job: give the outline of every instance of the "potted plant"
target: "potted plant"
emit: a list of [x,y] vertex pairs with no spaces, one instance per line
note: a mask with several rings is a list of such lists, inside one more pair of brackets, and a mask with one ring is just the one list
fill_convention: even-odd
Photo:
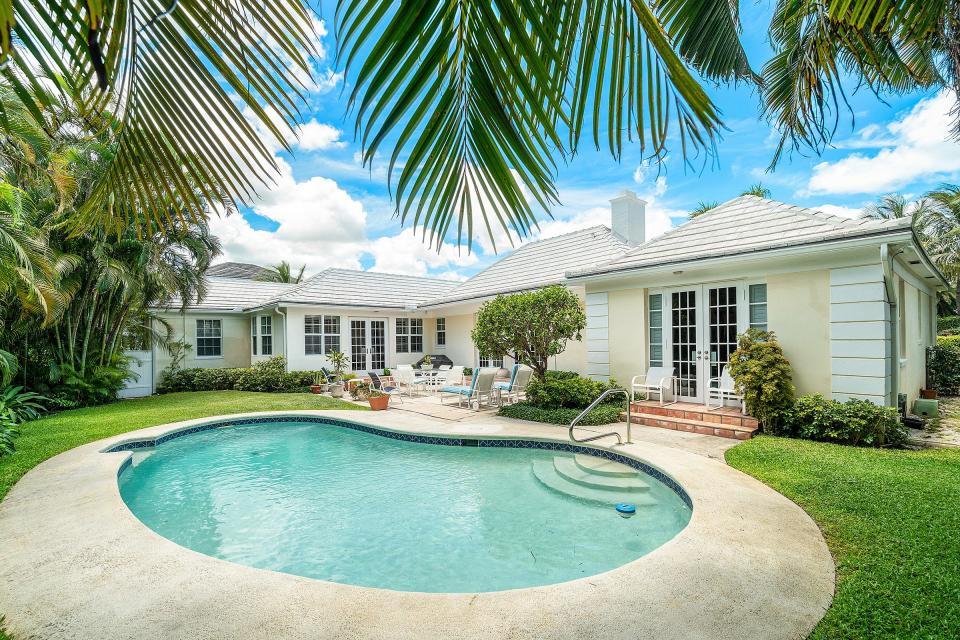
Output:
[[421,366],[421,369],[428,369],[432,368],[432,359],[430,355],[426,355],[423,359]]
[[369,389],[366,394],[368,403],[372,411],[386,410],[388,408],[389,400],[389,395],[376,389]]
[[328,354],[328,359],[331,365],[334,369],[335,381],[331,383],[330,390],[332,396],[339,398],[344,395],[344,375],[347,365],[347,357],[342,351],[334,351]]
[[320,394],[326,392],[330,386],[327,383],[326,378],[322,372],[317,372],[314,376],[313,383],[310,387],[310,391],[315,394]]
[[350,395],[355,400],[361,400],[366,398],[371,389],[369,383],[362,381],[358,381],[350,387]]

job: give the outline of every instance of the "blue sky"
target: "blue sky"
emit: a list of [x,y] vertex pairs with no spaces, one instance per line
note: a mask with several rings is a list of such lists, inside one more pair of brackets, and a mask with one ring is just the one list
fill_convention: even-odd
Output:
[[[853,113],[842,113],[834,145],[820,156],[795,154],[784,158],[774,173],[766,172],[778,138],[761,116],[758,96],[747,87],[708,87],[708,92],[721,110],[726,127],[715,163],[693,169],[686,167],[677,149],[660,167],[644,166],[638,147],[629,148],[620,163],[586,144],[570,164],[561,167],[557,182],[562,203],[551,219],[544,215],[538,237],[547,237],[579,228],[609,222],[608,200],[623,189],[632,189],[648,202],[647,239],[685,220],[686,213],[700,201],[725,201],[759,181],[772,190],[775,199],[852,217],[882,194],[897,192],[914,198],[944,182],[960,182],[960,146],[948,139],[952,94],[932,92],[887,98],[883,103],[867,90],[848,95]],[[312,62],[316,71],[298,141],[290,154],[273,145],[281,171],[275,186],[239,215],[213,221],[213,228],[224,244],[224,259],[273,264],[282,259],[307,266],[308,274],[333,266],[464,279],[497,258],[486,238],[478,236],[472,254],[448,242],[437,253],[395,218],[386,186],[385,167],[376,162],[372,171],[360,166],[350,118],[345,117],[344,78],[332,67],[333,37],[318,21],[323,54]],[[769,54],[766,32],[770,11],[768,2],[742,3],[743,39],[753,67],[759,70]],[[497,245],[502,255],[505,244],[502,237]],[[326,6],[321,15],[333,15]]]

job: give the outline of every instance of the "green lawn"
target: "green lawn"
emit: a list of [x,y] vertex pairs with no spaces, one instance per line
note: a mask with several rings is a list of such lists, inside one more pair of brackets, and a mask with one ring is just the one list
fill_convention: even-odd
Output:
[[244,412],[295,409],[365,409],[361,406],[329,397],[303,393],[261,393],[230,391],[178,393],[121,401],[110,405],[67,411],[22,425],[20,436],[15,439],[16,452],[12,455],[0,458],[0,501],[23,475],[39,463],[62,452],[83,444],[118,434],[160,424],[208,416]]
[[811,638],[960,638],[960,450],[899,451],[866,449],[762,436],[727,451],[727,463],[754,476],[796,502],[814,518],[823,531],[837,564],[838,584],[833,604]]

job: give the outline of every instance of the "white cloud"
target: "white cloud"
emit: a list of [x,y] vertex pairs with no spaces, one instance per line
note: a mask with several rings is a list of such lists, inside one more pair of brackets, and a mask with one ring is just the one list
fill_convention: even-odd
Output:
[[319,123],[315,118],[298,127],[297,136],[298,140],[297,145],[300,149],[307,151],[323,150],[333,148],[341,148],[347,144],[339,139],[343,132],[329,124]]
[[955,103],[955,94],[945,90],[935,96],[920,101],[907,114],[887,125],[881,130],[875,126],[865,127],[854,140],[845,145],[855,147],[881,147],[875,154],[853,153],[838,161],[818,163],[815,167],[807,185],[807,193],[830,194],[878,193],[898,190],[919,179],[932,180],[949,180],[960,174],[960,145],[948,138],[953,120],[950,112]]

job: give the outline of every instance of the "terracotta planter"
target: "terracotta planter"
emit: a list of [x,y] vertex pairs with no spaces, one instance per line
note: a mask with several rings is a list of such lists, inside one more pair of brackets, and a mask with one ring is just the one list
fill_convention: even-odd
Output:
[[375,397],[368,397],[367,400],[371,410],[377,411],[381,410],[385,410],[388,408],[389,398],[388,394]]
[[920,392],[920,397],[924,399],[938,399],[938,391],[933,389],[922,389]]
[[311,385],[310,388],[311,393],[315,394],[319,394],[323,393],[323,386],[321,385]]

